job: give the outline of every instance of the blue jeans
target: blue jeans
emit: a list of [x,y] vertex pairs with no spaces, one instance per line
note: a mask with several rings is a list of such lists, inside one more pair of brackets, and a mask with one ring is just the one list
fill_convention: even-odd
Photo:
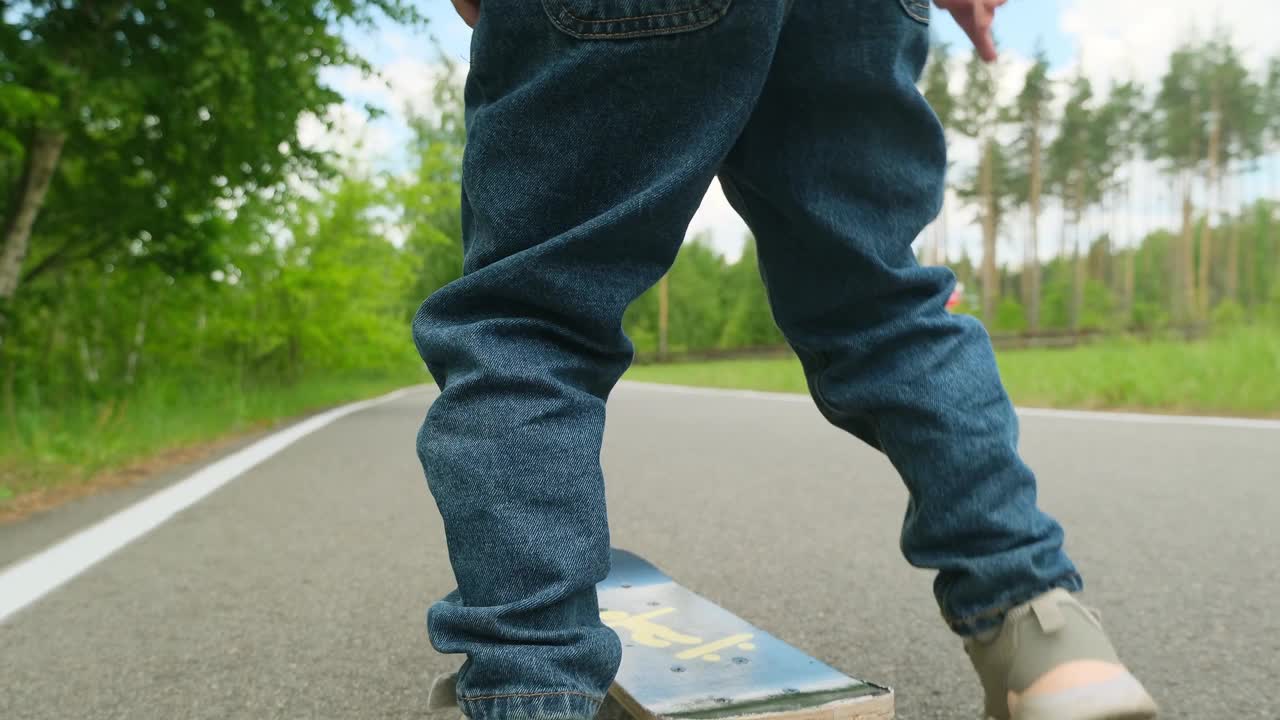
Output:
[[1062,549],[1062,528],[1037,508],[1035,478],[1017,455],[1017,423],[982,325],[943,307],[955,282],[949,269],[918,266],[910,244],[940,209],[946,154],[941,126],[916,87],[928,47],[928,0],[483,0],[466,90],[468,140],[462,178],[465,275],[428,298],[414,320],[414,340],[441,390],[421,429],[417,448],[443,520],[458,587],[428,612],[429,635],[439,652],[467,654],[456,686],[463,710],[472,718],[591,718],[620,664],[620,640],[600,622],[594,587],[609,571],[609,535],[599,454],[608,395],[633,356],[621,323],[625,308],[668,270],[705,191],[716,176],[758,240],[761,269],[777,323],[801,359],[815,404],[831,422],[887,454],[911,491],[900,544],[909,563],[937,570],[936,597],[951,628],[966,635],[997,625],[1006,609],[1055,586],[1077,591],[1082,581]]

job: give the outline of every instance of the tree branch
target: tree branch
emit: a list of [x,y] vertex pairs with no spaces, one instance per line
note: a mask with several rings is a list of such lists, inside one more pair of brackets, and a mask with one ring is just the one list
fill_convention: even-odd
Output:
[[90,259],[107,248],[114,242],[114,238],[107,238],[92,246],[88,250],[73,257],[67,258],[68,251],[73,247],[73,243],[69,242],[48,255],[25,273],[22,279],[23,284],[30,282],[36,277],[50,270],[77,262]]

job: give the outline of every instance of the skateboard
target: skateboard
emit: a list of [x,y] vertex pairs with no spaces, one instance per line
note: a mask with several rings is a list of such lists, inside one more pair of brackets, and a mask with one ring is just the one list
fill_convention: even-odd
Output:
[[613,549],[611,574],[597,586],[602,621],[618,634],[623,644],[622,664],[597,720],[654,719],[722,720],[749,717],[753,720],[891,720],[894,716],[894,694],[888,688],[851,677],[815,659],[686,588],[643,559],[624,550]]

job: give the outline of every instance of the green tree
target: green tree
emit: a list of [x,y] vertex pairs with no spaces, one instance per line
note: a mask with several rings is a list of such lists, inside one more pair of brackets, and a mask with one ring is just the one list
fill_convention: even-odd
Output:
[[759,271],[757,255],[754,239],[748,239],[742,257],[727,270],[726,285],[730,290],[732,301],[727,310],[726,322],[720,340],[721,347],[732,348],[771,346],[783,342],[783,337],[773,318]]
[[[730,278],[731,268],[720,253],[713,248],[708,234],[698,234],[683,244],[668,275],[670,324],[669,329],[670,349],[677,351],[694,351],[711,349],[718,346],[725,332],[727,308],[741,290],[750,290],[750,284],[740,281],[739,277]],[[624,323],[627,332],[638,349],[648,352],[660,350],[658,341],[660,318],[660,288],[655,286],[638,298],[628,309]]]
[[[1112,166],[1106,169],[1112,174],[1122,169],[1125,171],[1121,180],[1111,185],[1112,191],[1121,195],[1126,210],[1123,214],[1126,222],[1124,228],[1114,228],[1115,232],[1122,233],[1125,249],[1120,251],[1124,265],[1118,283],[1118,293],[1122,297],[1121,316],[1128,316],[1133,307],[1136,277],[1137,239],[1133,237],[1131,221],[1134,210],[1134,162],[1141,145],[1145,99],[1141,86],[1135,81],[1130,79],[1112,84],[1105,100],[1099,111],[1099,131],[1106,136],[1097,139],[1101,142],[1100,151],[1105,154],[1101,161]],[[1108,252],[1114,254],[1114,247]]]
[[[944,136],[948,135],[955,120],[957,103],[950,89],[950,80],[949,65],[951,57],[949,48],[944,42],[933,45],[923,77],[923,94],[933,109],[943,128]],[[931,264],[945,263],[947,259],[948,231],[948,210],[945,197],[936,227],[934,240],[927,259]]]
[[1020,333],[1028,329],[1028,322],[1024,307],[1012,297],[1004,297],[998,307],[997,314],[993,329],[997,332],[1004,333]]
[[[1264,84],[1264,101],[1265,115],[1268,119],[1265,131],[1266,152],[1268,169],[1267,176],[1267,193],[1273,203],[1280,201],[1280,189],[1278,189],[1277,177],[1280,166],[1280,57],[1274,57],[1268,62]],[[1274,204],[1267,207],[1265,220],[1262,224],[1262,236],[1260,242],[1264,255],[1269,254],[1272,260],[1264,266],[1275,276],[1280,276],[1280,233],[1275,232],[1275,223],[1272,219],[1279,208]]]
[[995,89],[995,79],[991,65],[982,60],[975,51],[966,66],[965,90],[955,109],[955,125],[961,133],[976,140],[979,151],[979,158],[975,172],[976,193],[967,195],[976,201],[983,240],[983,256],[981,268],[982,318],[988,322],[994,322],[999,291],[997,273],[996,243],[998,227],[997,168],[999,149],[994,136],[999,115]]
[[708,236],[700,235],[686,242],[682,247],[676,263],[669,274],[670,282],[671,344],[690,350],[704,350],[716,347],[726,324],[726,305],[728,298],[723,295],[723,288],[729,267],[722,256],[712,247]]
[[0,12],[0,72],[6,78],[0,104],[19,111],[0,115],[0,140],[15,156],[5,164],[0,200],[0,301],[11,299],[22,284],[83,262],[152,262],[173,273],[211,268],[223,213],[252,194],[282,191],[289,177],[313,175],[324,168],[322,157],[301,147],[297,122],[306,112],[320,116],[341,97],[320,81],[321,68],[335,66],[368,67],[339,34],[341,25],[370,23],[383,13],[396,21],[416,22],[420,19],[407,0],[279,0],[269,3],[180,3],[169,0],[29,0]]
[[1181,230],[1175,259],[1170,268],[1173,280],[1169,285],[1175,319],[1190,320],[1197,312],[1196,288],[1194,269],[1192,182],[1194,174],[1202,166],[1207,150],[1209,133],[1205,115],[1207,105],[1203,96],[1203,84],[1205,59],[1199,49],[1184,44],[1171,54],[1168,68],[1160,82],[1143,142],[1147,157],[1161,164],[1163,171],[1176,180],[1181,196]]
[[1267,119],[1264,135],[1267,154],[1271,157],[1270,168],[1268,175],[1268,194],[1274,199],[1280,199],[1280,192],[1277,188],[1277,154],[1280,150],[1280,57],[1272,57],[1267,65],[1263,89],[1263,99],[1264,115]]
[[[1263,89],[1252,77],[1243,63],[1238,50],[1225,34],[1220,34],[1205,47],[1206,60],[1205,71],[1210,117],[1208,172],[1207,182],[1212,200],[1202,239],[1199,270],[1199,293],[1200,313],[1205,316],[1213,304],[1212,271],[1214,256],[1213,237],[1214,221],[1223,222],[1222,197],[1223,179],[1241,166],[1250,164],[1263,153],[1267,118],[1265,111]],[[1223,294],[1230,300],[1238,300],[1239,262],[1239,234],[1228,231],[1224,273]]]
[[259,364],[269,359],[276,375],[293,382],[307,372],[346,370],[369,371],[403,364],[414,352],[405,337],[406,306],[403,289],[409,283],[412,269],[408,258],[386,240],[386,223],[379,212],[389,193],[378,182],[349,176],[318,200],[300,203],[299,212],[289,227],[290,240],[285,247],[278,274],[265,290],[269,295],[270,345],[259,348]]
[[1023,85],[1012,110],[1012,119],[1016,122],[1019,132],[1014,154],[1025,161],[1016,169],[1017,181],[1014,186],[1014,199],[1017,204],[1028,206],[1030,223],[1024,253],[1021,288],[1027,326],[1032,331],[1038,330],[1040,323],[1040,308],[1041,278],[1039,257],[1040,249],[1039,233],[1044,181],[1043,156],[1046,127],[1051,123],[1050,106],[1053,95],[1052,85],[1048,76],[1049,64],[1044,51],[1040,49],[1034,63],[1025,76]]
[[462,225],[460,205],[461,168],[465,139],[465,125],[461,83],[456,65],[442,52],[438,59],[445,70],[433,86],[430,110],[412,116],[409,123],[415,134],[410,147],[412,170],[392,184],[401,227],[406,229],[405,250],[413,259],[414,273],[407,300],[415,307],[435,291],[461,275],[463,268]]
[[1072,255],[1074,267],[1069,324],[1073,329],[1079,327],[1081,306],[1084,298],[1085,271],[1085,255],[1082,245],[1081,226],[1084,213],[1099,195],[1100,190],[1094,154],[1091,145],[1095,138],[1096,114],[1092,106],[1093,98],[1092,84],[1081,72],[1071,83],[1070,92],[1063,110],[1058,133],[1048,150],[1049,169],[1048,178],[1051,189],[1061,199],[1070,221],[1074,236]]

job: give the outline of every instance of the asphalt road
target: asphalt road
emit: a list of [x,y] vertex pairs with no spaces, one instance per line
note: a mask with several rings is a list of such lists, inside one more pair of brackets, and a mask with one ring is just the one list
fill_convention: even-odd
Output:
[[[429,678],[459,662],[432,652],[422,623],[428,602],[452,588],[442,529],[413,450],[413,435],[431,397],[426,390],[344,417],[295,443],[0,624],[0,719],[90,718],[423,718]],[[906,495],[887,461],[827,425],[808,403],[778,397],[670,391],[628,384],[613,396],[604,452],[614,543],[648,557],[685,584],[847,673],[895,686],[902,719],[977,717],[978,688],[956,639],[944,629],[931,599],[929,574],[906,566],[896,545]],[[1087,576],[1089,601],[1101,607],[1123,654],[1166,708],[1168,718],[1280,719],[1280,425],[1237,426],[1033,415],[1023,419],[1023,452],[1041,475],[1042,504],[1067,525],[1069,549]],[[28,521],[0,527],[0,565],[11,563],[173,479],[161,478],[141,490],[93,498]]]

